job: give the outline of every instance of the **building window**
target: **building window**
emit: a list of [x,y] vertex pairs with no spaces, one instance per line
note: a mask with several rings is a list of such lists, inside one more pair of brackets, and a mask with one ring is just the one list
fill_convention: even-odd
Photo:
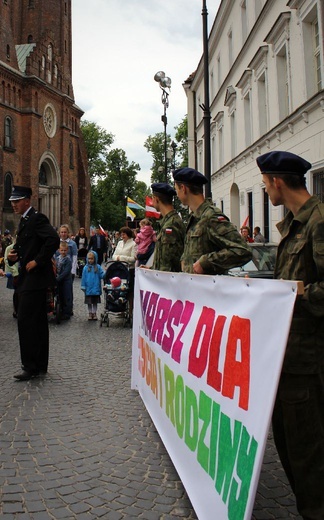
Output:
[[224,135],[223,131],[224,121],[224,112],[222,111],[216,115],[215,119],[217,134],[217,143],[216,145],[218,150],[217,157],[218,160],[217,169],[219,169],[223,166],[224,162]]
[[48,184],[47,176],[47,172],[44,164],[42,164],[39,173],[39,184],[43,186],[47,186]]
[[314,174],[313,179],[313,194],[317,196],[321,201],[322,202],[324,202],[324,170],[323,170]]
[[73,207],[73,186],[71,185],[69,185],[69,215],[73,215],[74,214]]
[[246,4],[246,0],[242,0],[241,3],[241,12],[242,32],[242,44],[244,44],[247,38],[248,29],[247,28],[247,19]]
[[282,120],[288,116],[289,112],[290,95],[289,88],[288,68],[287,51],[287,46],[283,45],[279,52],[277,53],[276,57],[276,61],[278,84],[278,95],[279,115],[279,119]]
[[273,46],[274,53],[276,61],[277,81],[277,99],[279,110],[278,116],[280,121],[286,118],[290,111],[291,98],[290,93],[290,80],[289,49],[288,45],[290,36],[289,31],[289,26],[291,13],[283,12],[279,16],[267,37],[266,35],[265,41]]
[[233,63],[233,37],[232,30],[230,30],[230,31],[228,34],[228,53],[229,67],[230,69]]
[[221,62],[220,53],[217,58],[217,85],[218,89],[220,89],[221,83]]
[[316,19],[313,24],[313,33],[314,53],[315,75],[315,79],[317,90],[317,91],[321,90],[322,86],[321,65],[320,47],[319,26],[317,18]]
[[11,195],[13,183],[13,178],[11,173],[7,172],[5,175],[4,180],[4,209],[12,209],[9,199]]
[[6,54],[7,60],[10,60],[10,47],[8,44],[6,47]]
[[34,0],[29,0],[28,3],[28,8],[34,8]]
[[6,117],[4,123],[4,135],[5,139],[4,140],[4,144],[5,148],[12,149],[13,147],[13,135],[12,120],[10,117]]
[[256,92],[258,98],[257,102],[259,125],[259,135],[260,137],[268,131],[269,127],[268,91],[267,70],[267,64],[268,46],[261,46],[248,66],[250,69],[254,70],[255,78],[257,83],[257,87]]
[[246,148],[250,146],[252,142],[252,119],[251,100],[250,91],[248,91],[243,100],[244,106],[244,112],[245,134],[245,142]]
[[28,37],[27,42],[30,43],[28,44],[33,43],[33,36],[32,35],[28,35]]
[[236,140],[237,142],[236,133],[236,125],[235,110],[232,110],[234,111],[230,114],[230,118],[231,138],[231,158],[234,158],[236,154]]
[[266,188],[262,188],[263,200],[263,215],[264,227],[263,232],[264,230],[264,236],[267,242],[268,241],[270,240],[270,213],[269,198],[268,194],[265,189]]

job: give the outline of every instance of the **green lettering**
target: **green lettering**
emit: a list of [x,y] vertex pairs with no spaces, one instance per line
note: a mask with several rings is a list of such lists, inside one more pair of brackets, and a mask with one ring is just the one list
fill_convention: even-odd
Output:
[[231,419],[222,413],[220,420],[218,456],[217,472],[215,486],[217,491],[222,497],[223,502],[226,503],[228,497],[237,455],[241,435],[242,425],[239,421],[235,421],[233,436],[231,430]]
[[228,516],[229,520],[240,520],[244,518],[253,471],[258,444],[256,440],[250,436],[245,427],[243,427],[236,467],[236,473],[241,481],[239,493],[238,495],[238,489],[239,485],[234,477],[233,477],[228,504]]
[[175,395],[175,418],[176,428],[179,438],[183,438],[184,429],[185,421],[185,399],[184,382],[182,376],[178,375],[176,380]]
[[201,391],[199,397],[199,417],[203,422],[200,432],[198,443],[197,456],[197,460],[204,470],[208,473],[209,451],[210,451],[209,447],[205,444],[204,440],[206,436],[207,429],[210,424],[211,416],[212,400],[205,393]]
[[186,386],[185,393],[185,442],[188,447],[191,451],[195,451],[197,446],[198,438],[198,430],[199,426],[198,413],[198,408],[197,399],[195,394],[193,390]]
[[219,431],[220,409],[220,405],[213,401],[212,410],[211,430],[210,439],[210,451],[209,470],[209,474],[213,481],[215,479],[216,469],[217,448],[218,442]]
[[174,393],[175,387],[174,374],[172,370],[166,365],[164,367],[165,390],[166,400],[165,398],[166,404],[166,414],[174,426],[175,424],[174,400]]

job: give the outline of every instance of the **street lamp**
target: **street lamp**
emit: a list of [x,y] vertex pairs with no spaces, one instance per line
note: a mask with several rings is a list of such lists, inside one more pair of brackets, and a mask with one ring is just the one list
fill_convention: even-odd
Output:
[[210,133],[210,122],[211,116],[210,112],[209,89],[209,63],[208,40],[208,13],[206,4],[206,0],[203,0],[202,12],[203,28],[203,46],[204,80],[204,104],[199,105],[203,109],[204,131],[204,172],[207,182],[205,189],[205,194],[207,198],[212,198],[211,187],[211,156]]
[[168,173],[167,156],[167,122],[166,109],[168,108],[169,104],[168,98],[169,96],[171,85],[171,79],[165,75],[164,71],[158,71],[154,76],[154,80],[159,83],[160,88],[162,92],[161,100],[164,108],[164,112],[161,118],[164,125],[164,170],[165,182],[168,182],[168,178],[167,173]]

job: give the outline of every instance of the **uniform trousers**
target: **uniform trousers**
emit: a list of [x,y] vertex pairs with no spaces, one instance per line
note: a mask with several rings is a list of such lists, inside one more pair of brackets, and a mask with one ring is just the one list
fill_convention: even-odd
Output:
[[41,290],[19,292],[18,297],[18,329],[22,367],[26,372],[37,373],[40,371],[47,371],[49,354],[49,331],[48,327],[46,295],[47,289],[39,289]]
[[280,380],[272,421],[274,439],[280,459],[296,498],[297,508],[304,520],[324,520],[324,492],[323,488],[324,478],[324,374],[294,374],[282,373]]

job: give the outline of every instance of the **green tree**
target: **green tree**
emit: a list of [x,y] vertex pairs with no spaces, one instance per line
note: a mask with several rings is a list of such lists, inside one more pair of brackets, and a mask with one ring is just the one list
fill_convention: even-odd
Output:
[[95,123],[85,120],[81,122],[81,129],[87,151],[88,161],[88,169],[91,182],[98,178],[104,177],[106,175],[107,157],[110,148],[114,141],[114,135],[108,132]]
[[[171,136],[167,134],[167,144],[168,156],[167,160],[168,164],[168,182],[172,182],[171,170],[175,167],[176,168],[184,167],[188,165],[188,127],[187,116],[185,116],[179,125],[176,126],[175,141],[171,141]],[[150,135],[145,141],[144,146],[147,150],[152,155],[153,163],[151,167],[151,182],[161,182],[165,181],[164,152],[164,133],[160,132],[152,136]]]
[[[163,182],[165,179],[165,172],[164,141],[164,132],[159,132],[152,136],[151,135],[145,140],[144,146],[147,150],[152,155],[153,163],[151,167],[151,182]],[[169,150],[171,143],[171,139],[170,135],[167,135],[167,147]]]
[[186,115],[183,119],[181,123],[175,127],[176,132],[175,139],[177,143],[176,156],[176,168],[188,167],[188,120]]
[[100,178],[92,188],[92,199],[91,214],[93,222],[99,221],[104,228],[109,230],[118,229],[125,224],[126,218],[126,197],[135,198],[134,194],[140,183],[136,180],[136,176],[141,167],[136,163],[128,161],[125,151],[121,149],[113,149],[106,155],[106,177]]

